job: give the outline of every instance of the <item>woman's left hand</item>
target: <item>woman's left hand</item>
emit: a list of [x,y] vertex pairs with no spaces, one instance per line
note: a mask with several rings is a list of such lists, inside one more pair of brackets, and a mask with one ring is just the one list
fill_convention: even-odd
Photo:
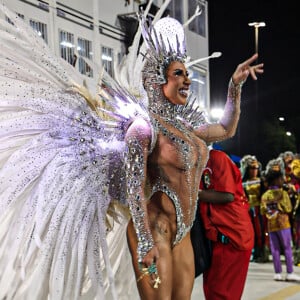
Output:
[[253,79],[257,81],[257,78],[256,73],[261,74],[264,72],[263,68],[264,64],[262,63],[255,65],[251,66],[252,63],[257,60],[258,56],[257,52],[256,54],[253,55],[253,56],[242,63],[238,65],[235,71],[232,76],[232,80],[235,85],[242,84],[248,78],[249,74],[250,74]]

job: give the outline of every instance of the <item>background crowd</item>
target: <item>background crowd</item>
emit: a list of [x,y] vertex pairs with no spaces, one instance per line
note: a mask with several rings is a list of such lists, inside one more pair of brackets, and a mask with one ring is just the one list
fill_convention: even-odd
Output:
[[[299,203],[300,199],[299,195],[300,189],[300,155],[291,151],[282,152],[278,157],[271,158],[264,169],[262,165],[257,157],[252,155],[245,155],[240,162],[240,169],[242,176],[243,186],[249,201],[250,211],[251,218],[255,235],[255,241],[252,253],[251,260],[259,263],[268,262],[271,253],[275,271],[274,280],[283,280],[281,274],[281,267],[276,266],[276,261],[281,258],[279,256],[284,254],[288,269],[289,260],[295,265],[300,265],[300,210]],[[298,281],[300,278],[297,276],[292,278]],[[291,241],[286,236],[286,230]],[[275,233],[277,237],[273,239]]]

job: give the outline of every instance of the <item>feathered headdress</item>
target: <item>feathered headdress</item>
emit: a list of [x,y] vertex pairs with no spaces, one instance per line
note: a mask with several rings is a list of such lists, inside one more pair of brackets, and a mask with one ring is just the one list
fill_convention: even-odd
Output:
[[257,167],[260,172],[262,167],[261,164],[257,159],[256,156],[252,155],[246,155],[241,159],[240,164],[240,170],[242,174],[242,176],[243,178],[246,174],[248,168],[251,167]]
[[271,172],[274,171],[281,171],[284,176],[285,174],[285,169],[283,160],[279,157],[278,158],[270,160],[267,164],[265,172],[266,175]]

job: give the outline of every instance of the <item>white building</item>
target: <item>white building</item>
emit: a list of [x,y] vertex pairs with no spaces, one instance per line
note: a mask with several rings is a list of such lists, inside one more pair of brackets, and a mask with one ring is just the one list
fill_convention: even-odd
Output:
[[[90,77],[95,77],[92,66],[90,66],[84,61],[75,57],[76,52],[103,66],[114,77],[114,65],[118,64],[126,52],[138,25],[136,14],[142,4],[145,7],[147,1],[135,0],[35,0],[1,0],[5,5],[14,11],[36,30],[54,52],[72,64],[83,74]],[[192,60],[208,56],[208,33],[207,2],[203,0],[172,0],[166,12],[180,21],[184,23],[193,15],[198,4],[203,12],[189,24],[187,30],[187,51]],[[192,88],[202,107],[209,108],[209,70],[207,61],[203,61],[190,69],[192,84]],[[155,13],[155,10],[163,4],[164,0],[154,0],[150,13]]]

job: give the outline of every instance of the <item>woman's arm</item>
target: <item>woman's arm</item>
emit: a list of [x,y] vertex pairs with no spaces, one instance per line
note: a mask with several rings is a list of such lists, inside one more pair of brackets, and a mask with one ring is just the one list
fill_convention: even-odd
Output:
[[254,80],[257,80],[256,73],[263,73],[263,64],[258,64],[253,66],[249,66],[257,59],[258,55],[254,54],[253,56],[244,62],[238,65],[230,80],[228,90],[227,100],[225,105],[223,117],[221,119],[218,123],[205,124],[196,129],[196,134],[208,143],[217,141],[224,140],[231,137],[235,134],[239,118],[240,112],[241,89],[243,84],[246,80],[250,74]]
[[142,119],[137,119],[128,128],[125,139],[127,147],[125,154],[125,162],[127,186],[127,197],[131,215],[138,242],[137,253],[139,262],[150,266],[159,256],[157,248],[154,243],[149,223],[147,208],[147,202],[145,198],[145,188],[147,176],[147,161],[151,144],[152,132],[152,127],[148,122]]
[[223,204],[231,202],[234,200],[234,196],[232,193],[226,192],[220,192],[213,190],[202,190],[198,192],[198,197],[199,201],[216,204]]
[[292,210],[292,204],[289,196],[287,192],[286,191],[282,191],[282,193],[283,193],[281,198],[278,202],[278,207],[282,212],[286,213],[290,213]]
[[265,192],[262,196],[260,206],[260,212],[262,215],[266,215],[267,213],[267,197]]

